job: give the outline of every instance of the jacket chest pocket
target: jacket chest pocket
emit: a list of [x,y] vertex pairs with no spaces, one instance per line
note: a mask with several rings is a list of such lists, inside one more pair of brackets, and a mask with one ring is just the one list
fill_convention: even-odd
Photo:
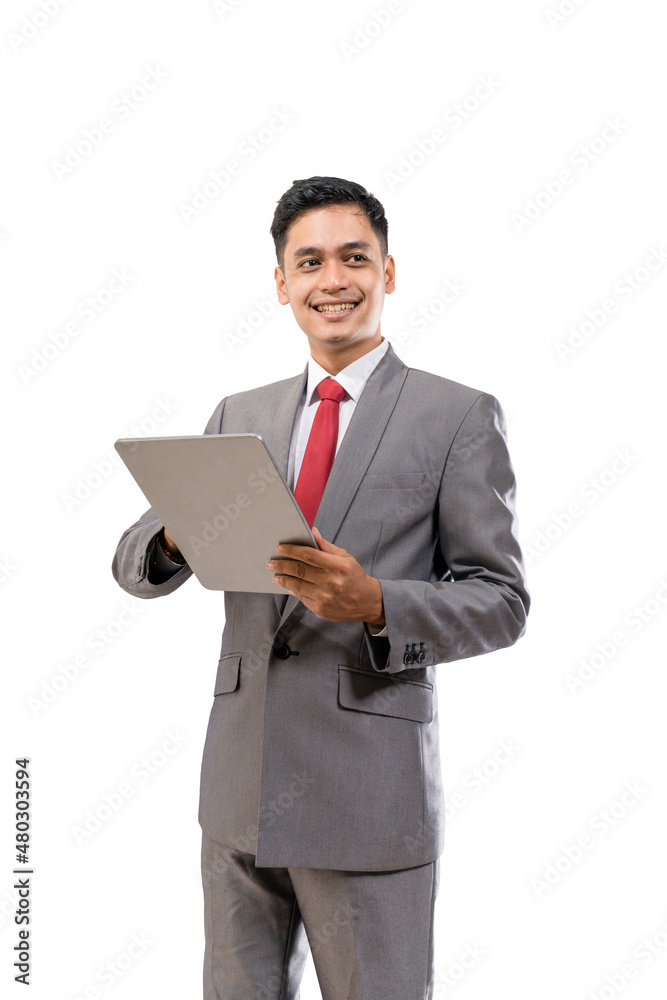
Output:
[[380,523],[389,519],[397,519],[403,524],[409,523],[416,516],[422,517],[425,510],[433,509],[434,493],[425,472],[404,472],[394,474],[388,473],[368,474],[362,479],[355,500],[364,510],[365,514]]
[[388,472],[386,473],[367,473],[362,479],[359,485],[359,490],[371,489],[394,490],[399,490],[416,489],[422,486],[426,480],[426,472],[398,472],[394,473]]

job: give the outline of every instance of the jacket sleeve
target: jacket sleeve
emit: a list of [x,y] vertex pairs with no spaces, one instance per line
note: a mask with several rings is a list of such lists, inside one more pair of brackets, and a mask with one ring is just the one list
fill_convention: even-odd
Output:
[[[523,634],[530,603],[518,537],[515,509],[515,479],[507,447],[505,418],[496,398],[482,393],[466,413],[452,442],[441,479],[434,516],[438,532],[439,560],[434,557],[433,564],[443,567],[440,580],[380,579],[388,637],[373,637],[364,623],[364,634],[374,669],[392,674],[409,667],[453,661],[511,645]],[[425,654],[420,663],[413,658],[421,650]]]
[[[152,598],[166,595],[178,589],[193,573],[187,563],[169,575],[156,571],[153,555],[154,547],[157,543],[157,537],[163,526],[151,507],[136,522],[123,533],[118,544],[112,563],[112,571],[114,578],[123,590],[134,596],[141,598]],[[219,403],[206,426],[204,434],[220,433],[225,400]]]

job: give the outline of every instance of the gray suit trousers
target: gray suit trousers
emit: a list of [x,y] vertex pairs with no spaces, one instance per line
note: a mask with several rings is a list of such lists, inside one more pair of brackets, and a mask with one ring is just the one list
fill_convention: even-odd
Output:
[[204,1000],[299,1000],[301,980],[310,946],[323,1000],[432,1000],[434,985],[433,916],[439,881],[439,858],[430,863],[407,869],[371,872],[293,867],[255,867],[255,856],[220,844],[202,835],[202,877],[204,892],[206,944],[204,964]]

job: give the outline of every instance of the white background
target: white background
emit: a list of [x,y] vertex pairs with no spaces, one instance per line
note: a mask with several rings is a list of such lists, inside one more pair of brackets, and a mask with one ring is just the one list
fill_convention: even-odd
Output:
[[[165,600],[133,603],[115,584],[109,567],[120,534],[148,506],[125,468],[110,462],[114,440],[138,427],[154,435],[200,433],[219,399],[229,393],[297,374],[306,365],[307,345],[289,310],[272,303],[274,252],[268,231],[276,201],[295,178],[328,173],[362,182],[385,204],[399,287],[386,303],[382,329],[402,361],[493,393],[505,408],[533,606],[526,635],[514,648],[438,667],[442,760],[449,814],[436,917],[436,996],[652,1000],[664,994],[667,978],[664,626],[667,584],[664,532],[664,311],[667,239],[664,124],[665,60],[658,5],[648,0],[438,3],[433,0],[324,4],[246,0],[211,2],[5,0],[2,7],[0,276],[6,361],[0,394],[7,465],[0,547],[4,640],[0,871],[0,975],[15,996],[26,995],[13,979],[13,761],[29,755],[33,779],[33,999],[199,997],[203,943],[197,804],[199,768],[222,626],[222,598],[192,581]],[[77,836],[87,817],[128,781],[132,793],[94,834]],[[233,158],[242,166],[223,189],[209,178]],[[310,959],[301,1000],[321,996]],[[466,289],[445,308],[440,296],[448,280]],[[170,755],[160,749],[170,733],[181,733],[182,745]],[[149,943],[134,961],[126,958],[134,935]],[[125,274],[126,287],[106,295],[114,270]],[[277,110],[290,119],[281,132],[268,131]],[[252,160],[245,149],[256,134],[266,140]],[[202,209],[184,216],[208,181]],[[99,311],[89,323],[84,304],[91,295]],[[431,318],[422,330],[413,321],[423,307]],[[106,117],[112,131],[92,133]]]

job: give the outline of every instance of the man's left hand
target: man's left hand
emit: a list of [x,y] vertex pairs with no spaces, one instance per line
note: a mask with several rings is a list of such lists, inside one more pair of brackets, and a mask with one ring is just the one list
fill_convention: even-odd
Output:
[[320,548],[290,544],[278,545],[275,551],[287,558],[271,560],[266,566],[276,572],[272,582],[285,588],[319,617],[334,621],[360,620],[378,626],[386,624],[383,608],[382,593],[379,581],[365,573],[358,561],[344,549],[323,539],[318,529],[314,527],[313,532]]

